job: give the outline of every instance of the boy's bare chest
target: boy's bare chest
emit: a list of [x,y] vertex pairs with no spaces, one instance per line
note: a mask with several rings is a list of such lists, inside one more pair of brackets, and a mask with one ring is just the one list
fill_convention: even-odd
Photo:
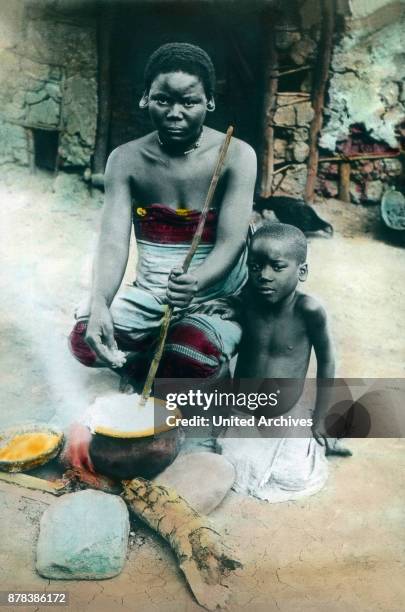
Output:
[[274,356],[287,356],[292,355],[301,350],[309,345],[309,339],[305,322],[302,316],[296,315],[290,315],[275,317],[264,317],[247,313],[244,329],[244,336],[251,346],[256,346],[258,352],[265,353]]

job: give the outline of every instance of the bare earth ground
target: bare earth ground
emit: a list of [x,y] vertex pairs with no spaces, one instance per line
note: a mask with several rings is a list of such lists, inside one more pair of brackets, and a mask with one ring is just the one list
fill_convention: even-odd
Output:
[[[230,610],[300,612],[397,612],[405,609],[404,564],[404,491],[405,443],[398,439],[350,440],[353,458],[331,461],[330,480],[323,491],[304,500],[272,505],[232,493],[211,516],[238,551],[245,567],[233,577]],[[0,189],[2,275],[1,279],[2,379],[2,426],[32,419],[57,422],[65,426],[98,394],[118,387],[114,374],[87,370],[75,362],[66,350],[66,337],[71,326],[73,308],[86,292],[101,200],[100,193],[90,198],[85,186],[72,176],[60,175],[56,181],[48,176],[10,168],[4,174]],[[332,222],[336,230],[334,239],[314,238],[310,240],[310,274],[305,290],[319,296],[328,308],[339,355],[338,370],[339,376],[404,378],[404,291],[405,251],[403,237],[385,233],[380,226],[378,210],[352,206],[332,200],[318,206],[319,213]],[[35,549],[39,518],[47,505],[56,502],[52,496],[0,483],[0,564],[2,568],[1,589],[67,590],[70,594],[70,610],[97,611],[176,612],[200,609],[189,593],[167,546],[145,529],[135,525],[124,570],[117,578],[103,581],[51,581],[40,578],[34,571]],[[127,276],[132,277],[133,262]]]

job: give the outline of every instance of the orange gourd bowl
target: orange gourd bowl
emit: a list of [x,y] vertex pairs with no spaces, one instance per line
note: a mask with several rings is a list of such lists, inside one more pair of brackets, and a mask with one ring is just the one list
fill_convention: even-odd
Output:
[[43,465],[49,461],[57,455],[61,449],[64,439],[63,433],[55,428],[44,424],[38,424],[34,423],[11,427],[0,432],[0,470],[11,472],[17,472],[26,471]]

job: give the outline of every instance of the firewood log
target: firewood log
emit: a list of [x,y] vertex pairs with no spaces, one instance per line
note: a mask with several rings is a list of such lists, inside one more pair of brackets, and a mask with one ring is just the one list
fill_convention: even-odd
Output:
[[233,558],[231,550],[224,544],[223,538],[208,519],[197,512],[173,489],[139,478],[122,482],[124,490],[122,495],[132,512],[158,533],[168,542],[178,559],[180,567],[198,603],[210,611],[225,606],[229,595],[229,588],[226,583],[226,579],[233,570],[241,567],[241,563]]

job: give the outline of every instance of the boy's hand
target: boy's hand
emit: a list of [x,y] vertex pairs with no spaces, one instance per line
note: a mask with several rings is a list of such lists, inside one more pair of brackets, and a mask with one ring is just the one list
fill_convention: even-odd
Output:
[[324,420],[322,419],[313,419],[313,423],[311,428],[313,436],[318,443],[322,446],[327,447],[327,432],[325,431]]
[[198,289],[198,281],[196,277],[189,273],[183,273],[182,268],[173,268],[169,276],[167,295],[166,293],[169,303],[174,307],[184,308],[189,305],[196,294]]
[[345,457],[352,456],[352,452],[346,447],[335,437],[329,437],[325,429],[323,420],[318,422],[314,422],[312,426],[312,432],[315,439],[318,443],[325,448],[325,456],[340,456]]
[[353,455],[352,451],[347,447],[337,438],[333,437],[334,438],[327,438],[327,444],[325,452],[326,456],[335,456],[348,457]]
[[112,317],[108,307],[104,304],[98,304],[92,308],[86,332],[85,339],[87,343],[94,351],[99,358],[113,368],[118,368],[123,366],[126,360],[125,354],[119,351],[114,337],[114,330]]

